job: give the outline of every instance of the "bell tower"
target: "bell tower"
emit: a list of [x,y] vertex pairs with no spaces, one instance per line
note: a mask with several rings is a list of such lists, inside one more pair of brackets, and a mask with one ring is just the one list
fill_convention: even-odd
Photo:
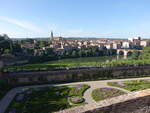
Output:
[[53,31],[51,31],[51,39],[53,39]]

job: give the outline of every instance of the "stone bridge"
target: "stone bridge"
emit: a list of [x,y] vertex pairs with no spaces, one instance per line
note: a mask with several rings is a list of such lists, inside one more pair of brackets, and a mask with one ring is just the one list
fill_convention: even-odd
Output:
[[131,55],[134,51],[138,51],[141,52],[142,50],[129,49],[117,49],[117,55],[122,55],[127,56]]

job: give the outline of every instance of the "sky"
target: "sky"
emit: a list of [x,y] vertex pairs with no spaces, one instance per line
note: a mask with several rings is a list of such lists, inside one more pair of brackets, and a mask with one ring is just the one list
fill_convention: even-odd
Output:
[[9,37],[22,38],[45,37],[49,37],[52,29],[54,33],[54,36],[73,37],[86,37],[109,38],[127,38],[136,36],[140,36],[143,38],[150,38],[150,0],[0,0],[0,34],[8,34]]

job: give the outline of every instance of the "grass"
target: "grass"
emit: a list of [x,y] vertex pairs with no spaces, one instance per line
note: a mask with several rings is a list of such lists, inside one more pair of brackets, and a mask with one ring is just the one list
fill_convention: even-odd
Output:
[[18,66],[9,66],[2,68],[2,71],[6,72],[8,71],[12,72],[10,71],[30,71],[30,70],[34,71],[43,70],[47,70],[68,69],[68,67],[79,66],[101,66],[102,64],[103,63],[107,61],[112,61],[110,60],[116,59],[116,56],[105,56],[103,57],[91,57],[79,58],[75,58],[65,59],[52,61],[44,63],[38,64],[29,64]]
[[150,88],[150,80],[146,80],[148,79],[144,80],[133,80],[121,82],[108,82],[108,85],[118,87],[123,88],[130,91],[134,91],[143,90],[149,88]]
[[[75,92],[74,88],[66,87],[68,86],[55,87],[51,87],[37,88],[33,88],[27,89],[27,90],[16,95],[16,96],[11,103],[5,113],[10,113],[8,112],[14,109],[16,110],[16,113],[50,113],[54,112],[68,108],[79,105],[83,105],[84,103],[77,104],[73,104],[71,105],[68,101],[68,97],[73,96],[69,94],[72,94],[74,92],[76,96],[80,95],[87,89],[87,85],[83,85],[86,86],[79,91],[80,92]],[[23,95],[24,98],[20,101],[16,100],[19,95]],[[31,91],[30,93],[26,93],[29,91]]]
[[124,92],[117,89],[111,88],[98,88],[100,89],[96,89],[92,91],[92,96],[95,101],[100,101],[106,99],[107,99],[118,96],[126,93],[124,93]]
[[77,96],[82,97],[84,93],[90,86],[86,85],[81,85],[78,87],[74,87],[70,88],[69,94],[70,98],[72,96]]

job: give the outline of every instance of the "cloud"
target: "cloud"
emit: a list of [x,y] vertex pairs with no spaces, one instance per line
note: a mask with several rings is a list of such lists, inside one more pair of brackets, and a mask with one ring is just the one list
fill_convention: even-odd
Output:
[[24,29],[29,30],[35,32],[41,32],[39,33],[44,32],[44,30],[30,23],[23,20],[18,20],[13,18],[9,18],[0,16],[0,20],[13,24],[18,26]]

